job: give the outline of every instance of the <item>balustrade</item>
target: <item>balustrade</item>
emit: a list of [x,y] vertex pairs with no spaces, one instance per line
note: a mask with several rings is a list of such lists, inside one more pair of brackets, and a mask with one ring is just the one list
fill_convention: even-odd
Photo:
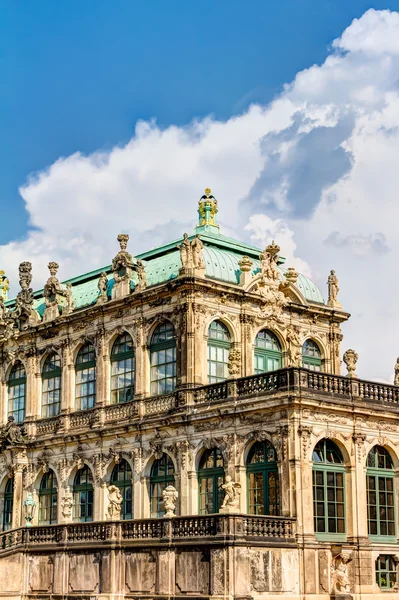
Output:
[[227,381],[215,384],[212,384],[198,388],[194,392],[194,403],[207,403],[222,400],[228,397],[228,386]]

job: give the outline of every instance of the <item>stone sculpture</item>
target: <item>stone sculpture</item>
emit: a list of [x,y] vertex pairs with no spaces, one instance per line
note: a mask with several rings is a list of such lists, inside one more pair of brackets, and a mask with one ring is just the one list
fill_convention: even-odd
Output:
[[108,298],[107,292],[108,286],[108,282],[107,273],[105,272],[101,272],[98,282],[97,286],[100,293],[100,294],[97,298],[97,303],[107,302]]
[[69,486],[67,486],[65,490],[64,496],[61,501],[61,507],[62,515],[65,520],[70,520],[72,517],[73,500],[73,496]]
[[61,287],[58,279],[56,276],[59,266],[56,262],[51,262],[47,265],[50,272],[50,276],[47,281],[44,287],[44,293],[45,303],[47,308],[53,306],[57,305],[57,295],[62,293]]
[[220,512],[228,513],[239,512],[239,508],[241,489],[241,484],[237,483],[232,480],[231,476],[227,475],[225,478],[225,483],[221,487],[225,492],[225,496],[221,507]]
[[7,424],[0,429],[0,437],[2,449],[8,446],[13,446],[22,444],[26,444],[26,440],[22,433],[21,429],[15,421],[14,417],[10,415],[8,418]]
[[332,558],[332,594],[341,595],[341,596],[350,593],[350,581],[348,575],[348,563],[352,561],[351,553],[345,552],[341,552],[341,553]]
[[266,283],[275,282],[279,281],[280,277],[279,272],[277,265],[277,259],[280,248],[273,240],[271,244],[267,246],[264,252],[260,254],[262,280]]
[[177,247],[180,251],[180,257],[183,270],[184,269],[188,269],[193,268],[191,245],[187,233],[184,233],[182,242],[180,246],[178,245]]
[[290,366],[300,367],[302,364],[302,356],[300,339],[298,327],[292,326],[288,329],[286,338],[288,345],[288,362]]
[[184,233],[181,245],[177,245],[177,247],[180,251],[180,257],[182,266],[181,273],[186,273],[188,269],[197,271],[196,276],[204,273],[205,265],[202,254],[204,246],[198,233],[190,243],[187,233]]
[[40,320],[38,313],[33,308],[34,297],[33,290],[30,286],[32,279],[32,266],[30,262],[24,262],[19,265],[19,282],[21,289],[16,298],[15,309],[12,314],[12,316],[20,330],[25,330],[31,325],[37,324]]
[[119,520],[121,515],[121,509],[123,498],[119,488],[113,484],[108,487],[108,498],[109,502],[108,509],[108,518],[112,520]]
[[114,282],[114,285],[112,289],[112,297],[113,299],[125,297],[130,294],[130,285],[131,277],[134,265],[132,255],[127,250],[127,246],[129,239],[129,234],[118,234],[117,239],[120,245],[120,250],[114,258],[112,262],[112,270]]
[[399,386],[399,356],[396,361],[394,373],[394,385]]
[[134,268],[138,276],[138,283],[135,289],[138,291],[141,291],[146,288],[147,284],[146,274],[144,262],[142,260],[138,259],[137,258],[136,264]]
[[294,267],[289,267],[285,273],[284,275],[287,282],[290,283],[295,284],[299,276],[299,274],[295,269]]
[[168,485],[162,492],[163,499],[165,511],[164,517],[171,517],[175,516],[175,512],[178,496],[178,492],[172,485]]
[[337,299],[339,291],[338,279],[336,275],[334,270],[331,270],[328,279],[328,306],[341,308],[341,305]]
[[345,362],[347,368],[348,374],[347,372],[347,377],[353,378],[357,378],[356,371],[356,364],[358,359],[358,355],[353,349],[349,349],[344,353],[343,357],[343,361]]

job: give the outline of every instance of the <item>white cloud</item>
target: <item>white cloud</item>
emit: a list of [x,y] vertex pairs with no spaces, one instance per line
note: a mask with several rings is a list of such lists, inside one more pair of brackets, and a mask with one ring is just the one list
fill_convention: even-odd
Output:
[[396,260],[399,250],[397,231],[399,186],[397,159],[399,152],[399,13],[370,10],[352,23],[334,43],[325,63],[300,72],[279,97],[265,107],[252,106],[243,114],[221,123],[210,118],[195,121],[186,127],[159,128],[155,122],[139,123],[129,144],[85,157],[79,153],[60,159],[50,167],[30,177],[21,190],[34,229],[25,240],[0,247],[0,264],[14,281],[19,261],[33,260],[36,287],[41,287],[46,277],[46,262],[57,259],[62,278],[108,264],[116,250],[115,237],[120,230],[131,233],[130,250],[135,253],[176,236],[196,221],[196,203],[204,187],[210,186],[219,200],[221,224],[240,237],[253,237],[261,242],[274,235],[289,263],[304,271],[311,264],[313,279],[323,287],[330,268],[335,268],[340,278],[342,304],[354,315],[345,329],[344,347],[354,347],[360,353],[359,372],[363,377],[390,379],[399,347],[393,333],[399,329],[396,301],[399,293]]

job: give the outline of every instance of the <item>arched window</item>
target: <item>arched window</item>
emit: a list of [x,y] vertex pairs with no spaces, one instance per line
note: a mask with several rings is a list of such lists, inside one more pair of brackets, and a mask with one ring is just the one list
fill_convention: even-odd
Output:
[[73,489],[74,505],[74,519],[81,522],[93,521],[93,481],[91,472],[88,466],[86,465],[78,471],[75,476]]
[[128,402],[132,400],[134,395],[135,377],[135,368],[133,340],[129,334],[125,333],[117,338],[113,346],[111,354],[111,404]]
[[313,371],[321,371],[322,362],[321,357],[321,352],[319,346],[313,340],[309,339],[304,342],[302,349],[302,363],[303,367]]
[[56,476],[52,470],[49,470],[42,478],[40,485],[39,496],[39,524],[44,525],[57,523],[57,510],[58,488]]
[[331,539],[341,538],[345,536],[346,529],[345,520],[345,468],[342,454],[338,447],[331,441],[327,439],[322,439],[315,447],[313,451],[313,489],[314,523],[315,532],[319,534],[328,534]]
[[228,369],[229,356],[231,344],[229,329],[220,321],[213,321],[210,325],[208,331],[208,383],[211,384],[226,380],[229,376]]
[[225,474],[223,457],[219,448],[212,448],[204,452],[199,463],[199,510],[200,514],[208,514],[217,513],[223,501],[224,493],[221,487],[223,483]]
[[121,519],[133,519],[133,507],[132,502],[133,496],[132,489],[132,471],[128,462],[123,458],[118,464],[116,464],[112,472],[111,479],[111,483],[117,487],[118,487],[121,493],[123,500],[121,507]]
[[8,416],[13,416],[17,423],[23,423],[25,416],[26,394],[26,373],[23,364],[19,361],[13,366],[8,379]]
[[150,346],[151,380],[151,395],[157,395],[166,394],[171,392],[175,389],[176,383],[176,345],[175,332],[173,326],[170,322],[166,322],[157,326],[152,336]]
[[262,330],[257,335],[255,341],[254,360],[255,374],[267,372],[276,370],[282,368],[282,351],[280,343],[277,337],[271,332],[267,330]]
[[79,351],[76,360],[75,368],[76,376],[76,390],[75,394],[77,410],[83,410],[93,408],[95,404],[96,394],[96,357],[94,348],[91,343],[86,343]]
[[161,458],[155,461],[152,466],[150,480],[150,490],[151,518],[155,518],[162,517],[165,512],[163,504],[163,500],[162,491],[169,485],[175,485],[175,474],[173,461],[168,455],[164,453]]
[[5,487],[4,498],[3,521],[3,531],[8,530],[12,528],[13,503],[14,487],[14,480],[10,477],[7,482]]
[[395,518],[394,495],[394,481],[393,462],[387,450],[381,446],[375,446],[370,451],[367,458],[367,499],[368,521],[368,532],[370,536],[390,536],[394,542],[395,536]]
[[279,515],[280,511],[280,501],[279,482],[276,451],[271,443],[266,440],[261,442],[256,442],[251,448],[248,455],[247,464],[248,487],[249,497],[249,513],[263,515]]
[[54,416],[59,414],[61,406],[61,362],[59,356],[55,353],[48,356],[44,364],[42,374],[42,417],[46,418]]

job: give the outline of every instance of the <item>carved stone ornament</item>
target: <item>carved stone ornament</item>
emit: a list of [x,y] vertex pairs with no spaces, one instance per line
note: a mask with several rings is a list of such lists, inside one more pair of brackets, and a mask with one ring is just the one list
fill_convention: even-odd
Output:
[[121,515],[121,509],[123,498],[119,488],[113,484],[108,487],[108,501],[109,501],[107,513],[109,520],[119,520]]
[[331,568],[332,575],[331,579],[332,583],[332,588],[331,593],[337,595],[341,595],[349,594],[351,590],[351,586],[348,574],[348,563],[352,561],[352,556],[350,552],[344,551],[333,557]]
[[348,374],[347,372],[347,377],[352,378],[357,378],[356,372],[356,366],[358,359],[358,355],[353,349],[349,349],[344,353],[343,357],[343,361],[345,362],[347,368]]
[[170,518],[175,516],[175,512],[178,496],[178,492],[172,485],[168,485],[162,492],[163,501],[164,505],[165,511],[164,517]]
[[147,280],[145,268],[145,264],[142,260],[138,259],[137,260],[135,266],[134,264],[134,269],[137,274],[138,278],[138,282],[135,288],[135,291],[141,291],[145,289],[147,285]]
[[285,273],[284,275],[287,282],[293,284],[295,284],[299,276],[299,274],[295,269],[294,267],[289,267]]
[[61,510],[64,520],[71,520],[72,516],[73,500],[73,495],[71,491],[69,486],[67,487],[66,487],[64,495],[61,501]]
[[221,486],[225,493],[222,505],[219,512],[224,513],[230,513],[239,512],[240,497],[241,491],[241,484],[237,483],[232,480],[231,476],[227,475],[225,478],[225,483]]
[[127,246],[129,239],[129,234],[118,234],[117,239],[120,245],[120,250],[114,258],[112,262],[112,270],[114,282],[114,285],[112,289],[112,298],[115,299],[127,296],[130,292],[130,282],[133,269],[133,259],[131,254],[127,250]]
[[310,446],[311,436],[313,432],[313,428],[312,427],[300,425],[298,429],[298,434],[300,435],[302,443],[302,448],[303,458],[306,459],[308,452]]
[[262,300],[263,305],[260,310],[259,317],[263,319],[269,319],[279,323],[284,323],[282,312],[284,307],[288,304],[288,300],[283,291],[286,286],[286,282],[280,282],[280,273],[277,264],[278,254],[280,247],[273,242],[260,254],[261,268],[261,272],[258,283],[251,290],[258,292]]
[[241,372],[241,350],[238,348],[233,348],[230,352],[228,358],[228,371],[231,377],[235,378],[240,376]]

